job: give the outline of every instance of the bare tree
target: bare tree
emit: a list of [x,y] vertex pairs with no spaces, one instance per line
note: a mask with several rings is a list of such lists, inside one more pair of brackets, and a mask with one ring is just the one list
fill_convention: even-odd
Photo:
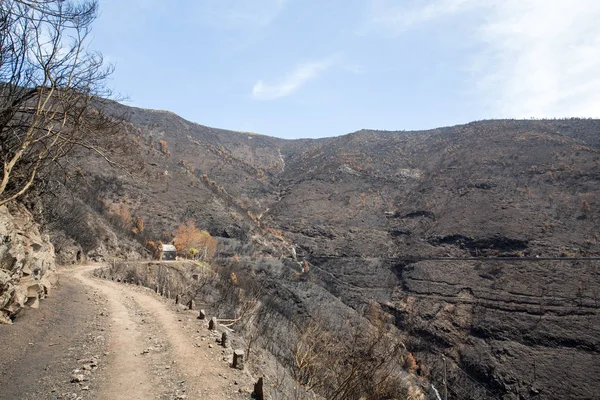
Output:
[[0,0],[0,154],[3,170],[0,176],[0,206],[21,196],[31,187],[40,170],[52,163],[60,163],[75,147],[80,146],[96,152],[108,160],[100,145],[100,132],[107,129],[110,120],[99,111],[96,105],[110,94],[105,85],[106,78],[112,73],[112,66],[105,66],[101,55],[87,50],[86,46],[91,24],[96,18],[98,7],[97,0],[74,1],[66,0]]

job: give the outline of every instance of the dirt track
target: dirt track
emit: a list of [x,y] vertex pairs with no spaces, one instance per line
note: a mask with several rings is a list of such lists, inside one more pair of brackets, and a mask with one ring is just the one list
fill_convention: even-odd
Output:
[[[59,287],[50,298],[42,302],[40,310],[25,310],[12,326],[0,326],[0,340],[3,344],[3,351],[0,355],[0,399],[235,399],[250,398],[252,378],[245,372],[230,368],[232,350],[221,348],[204,322],[196,319],[194,313],[175,306],[173,301],[162,298],[147,289],[98,279],[91,276],[91,272],[101,265],[93,265],[62,270]],[[83,382],[71,382],[73,374],[84,376]]]

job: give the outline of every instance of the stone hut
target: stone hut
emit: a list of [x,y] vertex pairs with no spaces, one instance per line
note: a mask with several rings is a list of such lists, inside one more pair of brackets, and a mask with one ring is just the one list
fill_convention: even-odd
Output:
[[161,244],[160,247],[160,260],[166,261],[171,260],[176,260],[176,249],[174,245],[168,244]]

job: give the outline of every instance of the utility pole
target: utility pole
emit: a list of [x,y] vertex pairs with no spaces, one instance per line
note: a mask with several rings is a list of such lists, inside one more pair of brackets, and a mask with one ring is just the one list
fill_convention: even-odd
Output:
[[444,376],[443,380],[444,388],[444,400],[448,400],[447,389],[447,374],[446,363],[446,359],[443,355],[442,357],[444,364]]

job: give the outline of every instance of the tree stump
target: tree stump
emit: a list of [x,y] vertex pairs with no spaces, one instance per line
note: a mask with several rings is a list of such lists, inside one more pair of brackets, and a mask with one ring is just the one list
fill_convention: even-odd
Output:
[[198,317],[197,318],[201,320],[202,320],[206,319],[206,315],[205,310],[201,309],[198,313]]
[[181,297],[178,293],[175,298],[175,303],[176,305],[180,304],[181,300]]
[[192,298],[188,303],[188,305],[187,305],[189,310],[194,310],[195,308],[195,302]]

